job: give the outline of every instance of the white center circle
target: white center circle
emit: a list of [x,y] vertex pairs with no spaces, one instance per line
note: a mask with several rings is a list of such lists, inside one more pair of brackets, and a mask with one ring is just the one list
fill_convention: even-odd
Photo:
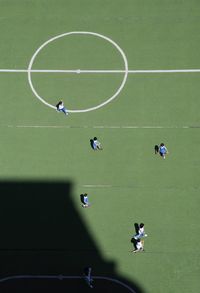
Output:
[[[91,111],[96,110],[104,106],[116,98],[122,90],[126,82],[128,75],[128,62],[125,54],[121,48],[114,41],[107,37],[98,33],[81,31],[75,31],[73,32],[63,33],[52,38],[47,41],[40,46],[33,55],[28,66],[28,81],[32,91],[37,98],[46,105],[54,109],[56,109],[55,105],[50,104],[43,99],[37,92],[34,87],[32,81],[31,73],[33,65],[35,59],[39,53],[45,46],[54,41],[60,38],[70,35],[91,35],[99,37],[107,41],[113,45],[120,53],[122,57],[124,64],[124,76],[122,81],[119,87],[115,93],[109,98],[104,102],[96,106],[89,108],[85,109],[73,110],[68,109],[68,112],[72,112],[76,113],[87,112]],[[81,73],[81,70],[78,72],[76,73]]]

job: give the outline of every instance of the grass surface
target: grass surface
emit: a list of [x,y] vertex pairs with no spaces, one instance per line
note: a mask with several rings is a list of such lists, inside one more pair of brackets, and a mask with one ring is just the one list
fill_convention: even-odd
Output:
[[[1,144],[0,190],[2,236],[0,257],[1,263],[1,275],[12,274],[81,274],[83,266],[91,264],[95,274],[113,276],[126,282],[142,293],[198,292],[200,288],[199,279],[200,265],[198,242],[199,238],[199,171],[200,161],[198,156],[199,136],[199,73],[129,74],[124,88],[114,101],[96,111],[80,114],[71,114],[67,117],[47,107],[36,98],[29,87],[26,73],[1,73],[0,78],[1,97],[0,118]],[[200,68],[199,47],[199,11],[200,5],[198,1],[128,1],[97,1],[53,1],[22,1],[0,0],[1,68],[26,69],[34,52],[45,42],[55,36],[69,31],[93,31],[109,37],[121,47],[127,56],[130,69],[183,69]],[[123,78],[123,74],[61,74],[33,73],[32,77],[35,88],[48,103],[54,104],[62,97],[68,109],[81,109],[97,105],[110,97],[118,88]],[[118,52],[104,40],[89,36],[71,36],[54,41],[43,49],[33,64],[33,69],[123,69],[123,62]],[[148,237],[145,241],[145,254],[130,254],[132,247],[130,240],[134,232],[134,225],[144,221]],[[165,161],[154,155],[153,145],[165,142],[170,152]],[[104,148],[102,152],[93,152],[89,142],[94,136],[98,137]],[[92,205],[90,209],[82,209],[79,194],[87,192]],[[122,128],[129,126],[137,128]]]

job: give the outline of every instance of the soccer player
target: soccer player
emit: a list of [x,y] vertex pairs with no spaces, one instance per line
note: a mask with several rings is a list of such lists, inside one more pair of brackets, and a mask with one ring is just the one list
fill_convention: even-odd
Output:
[[82,195],[81,194],[82,207],[84,207],[85,208],[90,206],[90,204],[88,198],[88,194],[86,193]]
[[91,276],[91,269],[92,271],[91,267],[88,267],[84,269],[84,277],[87,283],[90,288],[93,288],[93,284],[92,286],[93,280]]
[[147,237],[147,235],[144,230],[144,223],[142,223],[139,225],[139,229],[138,232],[133,238],[136,240],[141,239],[139,238]]
[[138,239],[136,244],[136,248],[131,252],[137,253],[135,252],[140,252],[144,251],[144,240]]
[[61,99],[56,106],[56,108],[58,112],[62,112],[66,115],[68,115],[68,112],[64,105],[63,101]]
[[159,147],[159,153],[162,158],[165,159],[165,157],[168,152],[168,151],[165,145],[163,144],[165,143],[161,143]]
[[94,137],[93,142],[93,149],[96,150],[102,150],[102,148],[101,144],[98,140],[97,137]]

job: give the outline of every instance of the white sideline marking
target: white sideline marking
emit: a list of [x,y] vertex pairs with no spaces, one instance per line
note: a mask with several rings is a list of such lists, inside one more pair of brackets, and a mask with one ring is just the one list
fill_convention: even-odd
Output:
[[[29,73],[27,72],[36,73],[74,73],[83,74],[90,73],[88,74],[95,73],[119,73],[123,73],[123,74],[127,71],[123,70],[83,70],[79,69],[69,70],[54,70],[48,69],[50,70],[42,69],[31,69],[30,71],[26,69],[0,69],[0,72],[4,73]],[[166,69],[161,70],[128,70],[128,73],[140,74],[142,73],[146,74],[147,73],[191,73],[200,72],[200,69]]]
[[78,129],[82,128],[87,129],[126,129],[185,129],[196,128],[200,128],[200,126],[133,126],[102,126],[85,126],[87,125],[79,126],[61,125],[8,125],[5,127],[12,128],[40,128],[64,129]]
[[116,279],[108,277],[101,277],[97,276],[92,278],[96,279],[105,280],[106,280],[114,282],[121,285],[122,286],[128,289],[130,292],[135,293],[136,293],[131,287],[124,283]]
[[83,187],[90,188],[100,188],[98,187],[102,188],[106,188],[104,187],[108,188],[113,186],[111,185],[103,185],[99,184],[95,185],[90,184],[92,185],[82,185]]
[[[29,279],[56,279],[60,280],[69,279],[83,279],[86,277],[82,276],[73,276],[55,275],[18,275],[16,276],[11,276],[3,278],[0,279],[0,283],[12,280]],[[96,276],[92,276],[93,279],[103,280],[107,280],[118,284],[127,289],[131,292],[134,293],[136,293],[131,287],[121,281],[118,280],[113,278],[107,277]]]

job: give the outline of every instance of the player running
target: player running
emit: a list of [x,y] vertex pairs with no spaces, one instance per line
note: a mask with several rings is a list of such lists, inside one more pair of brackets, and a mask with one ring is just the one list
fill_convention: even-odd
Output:
[[165,159],[166,154],[168,154],[168,151],[165,145],[163,144],[165,143],[161,143],[159,147],[159,153],[162,158]]

